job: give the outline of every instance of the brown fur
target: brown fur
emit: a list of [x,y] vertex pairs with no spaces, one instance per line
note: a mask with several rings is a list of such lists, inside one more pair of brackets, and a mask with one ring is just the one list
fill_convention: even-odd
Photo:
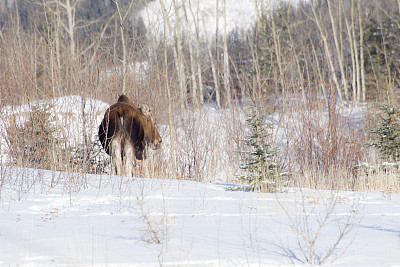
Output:
[[151,117],[150,110],[146,104],[139,108],[125,95],[121,95],[116,103],[111,106],[105,113],[104,118],[99,127],[98,137],[107,154],[111,156],[114,172],[118,175],[123,175],[132,176],[132,171],[134,158],[141,160],[145,157],[145,150],[147,145],[154,149],[158,149],[162,143],[162,139],[156,129],[154,119]]

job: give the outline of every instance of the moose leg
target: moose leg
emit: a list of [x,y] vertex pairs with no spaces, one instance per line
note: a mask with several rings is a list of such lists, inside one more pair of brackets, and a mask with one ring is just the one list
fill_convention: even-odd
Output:
[[125,175],[131,177],[133,176],[133,171],[134,155],[135,155],[133,146],[128,142],[127,141],[124,145],[124,152],[123,158],[124,158],[123,162]]
[[111,159],[112,163],[113,173],[117,175],[121,175],[122,173],[122,155],[121,142],[120,138],[113,138],[110,148],[111,148]]

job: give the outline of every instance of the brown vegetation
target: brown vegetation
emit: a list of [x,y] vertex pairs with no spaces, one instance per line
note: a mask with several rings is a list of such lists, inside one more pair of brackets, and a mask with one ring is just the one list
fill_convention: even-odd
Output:
[[[142,20],[137,14],[147,1],[118,1],[118,9],[115,1],[66,0],[58,1],[20,1],[0,6],[0,95],[1,119],[7,122],[6,131],[3,135],[13,163],[20,166],[88,172],[105,171],[95,159],[95,135],[87,130],[93,121],[85,109],[86,99],[98,99],[110,103],[125,90],[136,102],[146,102],[153,108],[156,121],[167,126],[161,132],[166,146],[159,154],[150,156],[152,176],[202,180],[217,179],[230,182],[239,165],[239,152],[245,131],[243,114],[246,109],[246,100],[251,99],[265,110],[279,117],[275,139],[280,148],[281,165],[292,173],[294,184],[313,187],[324,185],[331,187],[333,181],[322,181],[320,177],[331,178],[333,173],[339,173],[340,187],[348,189],[366,188],[356,167],[363,161],[372,161],[372,149],[364,147],[374,116],[367,112],[355,124],[351,115],[345,116],[343,111],[362,106],[398,105],[400,35],[399,2],[392,0],[309,1],[295,6],[285,3],[261,12],[253,28],[247,31],[220,32],[220,36],[197,35],[192,38],[185,38],[186,32],[175,31],[174,44],[145,28]],[[24,124],[13,121],[3,107],[25,104],[40,100],[47,101],[68,95],[80,95],[82,99],[82,143],[75,144],[75,150],[52,134],[61,128],[51,122],[45,130],[36,131],[44,125],[45,111],[32,110],[31,119]],[[218,119],[208,122],[210,107],[215,105]],[[222,134],[217,133],[200,122],[217,124]],[[164,23],[167,28],[172,17],[164,6]],[[390,186],[400,190],[398,172]],[[387,190],[374,183],[373,189]]]

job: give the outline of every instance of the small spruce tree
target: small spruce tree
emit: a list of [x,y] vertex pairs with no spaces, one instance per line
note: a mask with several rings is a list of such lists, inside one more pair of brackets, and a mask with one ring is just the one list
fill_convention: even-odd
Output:
[[385,117],[383,117],[381,122],[378,128],[371,131],[376,137],[374,141],[370,143],[370,146],[377,148],[379,152],[382,159],[395,162],[399,161],[400,157],[400,110],[392,106],[385,106],[381,108],[385,112]]
[[240,152],[242,160],[240,168],[243,174],[238,176],[239,180],[248,184],[248,189],[252,191],[271,192],[279,190],[282,185],[280,180],[281,176],[279,172],[280,165],[275,162],[277,150],[269,139],[271,135],[269,132],[272,126],[265,123],[265,117],[261,108],[255,107],[246,121],[250,129],[249,135],[245,137],[244,143],[245,149]]

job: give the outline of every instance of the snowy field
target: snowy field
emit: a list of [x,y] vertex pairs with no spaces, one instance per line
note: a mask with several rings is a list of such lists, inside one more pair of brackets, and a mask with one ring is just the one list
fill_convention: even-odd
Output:
[[[304,263],[310,250],[300,235],[309,232],[309,236],[315,236],[321,230],[315,244],[315,255],[321,259],[326,255],[331,245],[338,241],[341,234],[345,230],[343,238],[325,263],[340,266],[400,266],[400,196],[392,194],[294,190],[288,193],[274,194],[229,191],[225,185],[185,181],[118,177],[61,173],[37,170],[3,169],[1,175],[2,181],[0,215],[0,266],[79,265],[186,266],[278,266]],[[77,190],[69,184],[72,179],[86,185],[83,189]],[[21,183],[31,185],[29,191],[21,192]],[[295,228],[304,230],[299,233]]]

